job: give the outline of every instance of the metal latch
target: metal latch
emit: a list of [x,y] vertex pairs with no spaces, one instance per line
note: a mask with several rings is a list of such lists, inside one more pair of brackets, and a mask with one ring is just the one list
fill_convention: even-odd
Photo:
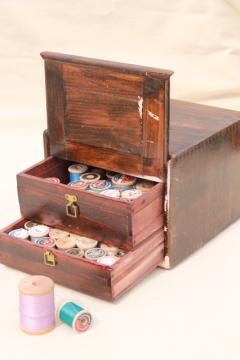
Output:
[[65,194],[65,197],[68,202],[66,206],[66,215],[70,217],[76,218],[78,215],[78,205],[76,204],[77,200],[77,197],[74,195]]
[[52,252],[48,251],[47,250],[44,254],[44,261],[45,265],[52,266],[54,267],[57,264],[56,257]]

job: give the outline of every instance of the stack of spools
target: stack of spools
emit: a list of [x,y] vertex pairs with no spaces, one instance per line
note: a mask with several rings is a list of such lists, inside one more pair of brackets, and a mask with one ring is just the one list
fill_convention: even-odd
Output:
[[84,190],[108,197],[121,199],[126,201],[130,201],[135,199],[141,196],[145,192],[154,186],[155,182],[139,179],[129,175],[121,174],[97,168],[90,169],[87,165],[83,164],[75,164],[68,167],[70,181],[68,185],[72,187],[75,187],[81,190]]
[[[19,285],[20,324],[20,326],[23,331],[29,334],[44,334],[54,329],[55,325],[55,312],[54,289],[54,283],[50,278],[43,276],[29,276],[22,280]],[[58,307],[57,313],[58,319],[69,326],[71,326],[75,331],[80,332],[86,331],[90,326],[92,322],[92,317],[90,313],[73,301],[67,301]]]
[[95,261],[103,265],[111,266],[127,253],[125,251],[114,246],[101,243],[94,239],[89,238],[82,235],[78,235],[64,230],[49,227],[45,225],[35,223],[31,221],[27,221],[24,225],[24,228],[15,229],[10,231],[8,235],[25,240],[29,240],[38,245],[49,248],[55,248],[69,255],[77,257],[80,259],[84,257],[89,260]]

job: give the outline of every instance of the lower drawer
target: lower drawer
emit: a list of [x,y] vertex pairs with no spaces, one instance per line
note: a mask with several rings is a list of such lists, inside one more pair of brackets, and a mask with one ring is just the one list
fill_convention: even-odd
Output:
[[[163,259],[164,247],[164,242],[163,231],[156,231],[136,248],[130,251],[112,266],[106,266],[84,258],[78,258],[55,249],[50,249],[34,243],[28,240],[24,240],[7,235],[11,230],[22,227],[26,221],[23,218],[3,229],[0,233],[0,262],[6,265],[31,274],[39,274],[49,276],[57,283],[88,294],[107,300],[113,300],[119,297],[138,282],[149,273],[153,271]],[[46,264],[45,259],[46,252],[50,253],[56,261],[55,267],[53,264]]]

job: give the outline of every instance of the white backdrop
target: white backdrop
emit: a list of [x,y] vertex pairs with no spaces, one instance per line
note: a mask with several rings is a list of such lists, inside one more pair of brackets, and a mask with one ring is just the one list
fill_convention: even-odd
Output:
[[[176,73],[172,76],[171,97],[240,110],[240,0],[101,0],[43,0],[39,1],[15,0],[0,0],[0,145],[1,165],[0,188],[1,207],[0,226],[4,226],[19,217],[15,174],[42,158],[42,132],[46,126],[44,73],[42,60],[39,55],[40,51],[46,50],[172,69]],[[92,330],[78,337],[62,326],[49,335],[35,338],[19,333],[17,319],[17,284],[24,274],[1,266],[0,283],[2,290],[0,301],[0,357],[6,359],[43,359],[49,352],[62,359],[71,356],[106,359],[121,359],[125,357],[177,359],[203,359],[234,360],[240,357],[239,309],[240,297],[239,287],[240,265],[239,259],[240,249],[239,237],[240,223],[236,223],[212,242],[171,272],[158,270],[117,303],[112,305],[58,286],[56,290],[58,297],[75,297],[92,310],[97,320]]]

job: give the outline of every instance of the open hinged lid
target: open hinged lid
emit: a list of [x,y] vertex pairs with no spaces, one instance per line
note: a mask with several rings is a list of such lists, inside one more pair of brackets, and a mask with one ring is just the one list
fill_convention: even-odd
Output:
[[168,150],[169,96],[169,79],[172,73],[171,71],[85,58],[61,54],[45,52],[41,54],[45,61],[48,126],[48,133],[50,141],[50,152],[54,156],[114,171],[152,179],[157,181],[163,179]]

